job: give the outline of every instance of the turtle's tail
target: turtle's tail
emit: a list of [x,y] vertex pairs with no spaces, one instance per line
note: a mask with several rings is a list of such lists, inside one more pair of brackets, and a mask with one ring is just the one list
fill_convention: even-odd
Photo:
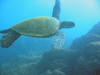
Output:
[[11,46],[13,42],[19,38],[20,36],[20,34],[16,32],[15,31],[10,29],[11,30],[8,30],[0,31],[0,33],[4,33],[4,34],[0,40],[0,46],[3,48],[7,48]]

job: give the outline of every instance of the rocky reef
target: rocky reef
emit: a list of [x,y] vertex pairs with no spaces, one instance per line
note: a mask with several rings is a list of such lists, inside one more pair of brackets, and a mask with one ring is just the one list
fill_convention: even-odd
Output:
[[[53,50],[45,53],[44,54],[42,58],[38,64],[37,64],[33,73],[36,75],[63,75],[70,74],[72,70],[76,69],[72,67],[77,66],[73,64],[77,64],[77,61],[76,61],[78,57],[79,56],[75,53],[70,51],[70,52],[65,50],[61,50],[55,51]],[[76,59],[73,59],[74,58]]]
[[71,46],[71,49],[78,50],[78,51],[85,59],[85,64],[86,62],[87,66],[91,66],[89,67],[91,68],[87,67],[89,69],[93,69],[92,73],[93,71],[95,74],[93,75],[100,75],[100,63],[99,65],[100,61],[100,23],[99,23],[95,25],[94,26],[87,34],[86,34],[74,40]]
[[20,55],[17,60],[15,60],[6,64],[2,64],[0,67],[0,75],[100,75],[100,23],[98,23],[86,34],[74,40],[70,48],[71,49],[54,50],[46,51],[43,53],[33,53],[26,55]]
[[92,50],[96,49],[96,50],[100,49],[100,23],[99,23],[95,25],[94,26],[87,34],[86,34],[74,40],[71,46],[72,49],[87,50]]

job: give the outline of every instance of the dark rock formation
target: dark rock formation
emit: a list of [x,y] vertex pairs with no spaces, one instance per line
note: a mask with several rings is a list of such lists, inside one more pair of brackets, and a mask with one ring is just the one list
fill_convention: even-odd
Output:
[[[74,41],[72,44],[71,48],[74,49],[84,50],[85,48],[86,50],[93,49],[94,50],[95,49],[95,45],[91,43],[96,42],[98,42],[96,41],[100,42],[100,23],[99,23],[95,25],[87,34],[82,36],[79,38],[78,38],[75,40]],[[98,46],[99,45],[98,49],[100,49],[100,44],[96,43],[98,44],[94,43]]]
[[[40,61],[36,66],[34,72],[35,75],[38,75],[45,74],[46,71],[46,73],[47,75],[49,75],[49,74],[47,74],[47,73],[52,72],[55,73],[55,69],[58,73],[58,69],[59,71],[59,72],[64,74],[65,72],[65,75],[66,75],[66,73],[70,75],[71,75],[72,71],[73,70],[74,70],[77,63],[77,60],[79,59],[77,59],[79,55],[73,52],[68,51],[70,52],[68,52],[64,50],[60,50],[56,51],[53,50],[45,53]],[[50,75],[52,75],[54,74],[50,74]],[[74,58],[76,59],[73,59]]]
[[92,71],[91,72],[95,75],[100,75],[99,70],[100,72],[100,65],[99,67],[100,63],[99,65],[100,61],[100,23],[99,23],[95,25],[86,35],[82,36],[79,38],[78,38],[75,40],[74,41],[71,46],[71,49],[75,49],[78,50],[78,51],[83,57],[85,61],[85,62],[82,64],[87,63],[88,69],[92,69]]

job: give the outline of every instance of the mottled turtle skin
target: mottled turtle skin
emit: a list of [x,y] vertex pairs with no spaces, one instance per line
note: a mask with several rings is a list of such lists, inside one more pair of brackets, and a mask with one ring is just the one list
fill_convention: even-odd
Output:
[[36,37],[48,37],[53,35],[56,34],[56,33],[59,29],[60,25],[59,21],[55,18],[51,17],[41,16],[42,17],[38,17],[26,20],[14,25],[15,26],[11,27],[11,29],[22,35]]

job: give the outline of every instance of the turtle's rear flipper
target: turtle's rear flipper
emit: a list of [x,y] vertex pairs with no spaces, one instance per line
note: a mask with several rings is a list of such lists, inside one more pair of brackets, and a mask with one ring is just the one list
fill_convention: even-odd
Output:
[[3,48],[7,48],[12,45],[12,44],[16,39],[20,37],[20,34],[16,32],[15,31],[10,29],[11,30],[8,30],[0,31],[0,33],[4,33],[3,37],[0,39],[0,46]]
[[52,50],[59,50],[63,49],[64,43],[66,39],[66,38],[65,34],[61,31],[58,31],[55,36],[53,40],[53,42],[51,46]]
[[5,33],[9,33],[7,32],[11,31],[11,29],[8,29],[0,31],[0,33],[4,34]]

